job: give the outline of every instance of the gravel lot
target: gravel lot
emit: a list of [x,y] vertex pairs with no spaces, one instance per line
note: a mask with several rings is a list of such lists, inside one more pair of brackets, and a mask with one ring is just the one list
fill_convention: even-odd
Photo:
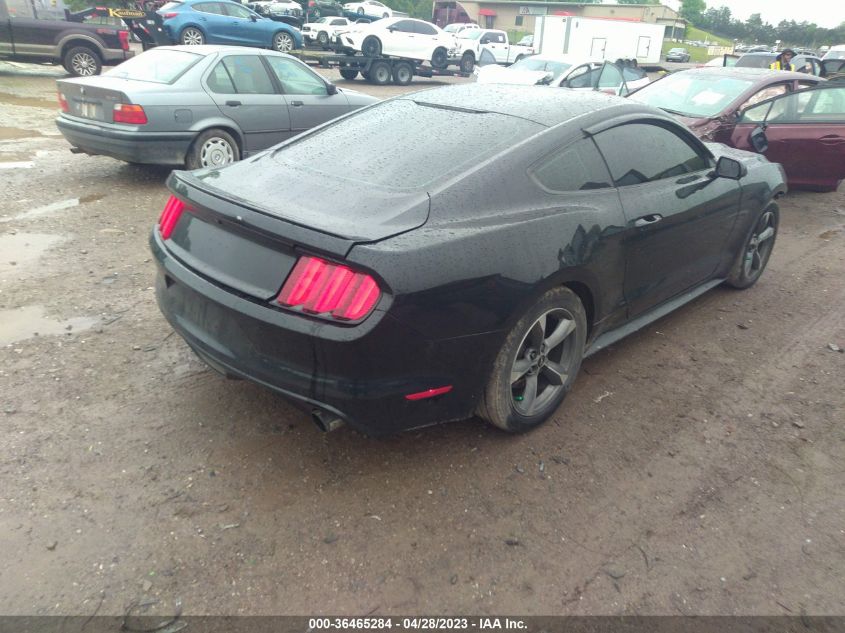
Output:
[[[0,63],[0,422],[0,614],[120,614],[131,602],[149,597],[164,614],[180,600],[186,614],[332,613],[353,615],[413,613],[658,614],[845,614],[845,354],[833,350],[845,346],[845,186],[831,195],[796,191],[782,200],[781,234],[765,276],[748,292],[718,289],[587,361],[574,390],[552,422],[528,436],[509,437],[475,419],[377,441],[345,429],[323,436],[310,420],[272,393],[243,382],[228,382],[203,366],[166,324],[154,302],[147,234],[164,205],[167,170],[72,154],[54,126],[56,68]],[[385,97],[405,89],[338,80],[338,84]],[[439,81],[415,81],[411,89],[441,85]]]

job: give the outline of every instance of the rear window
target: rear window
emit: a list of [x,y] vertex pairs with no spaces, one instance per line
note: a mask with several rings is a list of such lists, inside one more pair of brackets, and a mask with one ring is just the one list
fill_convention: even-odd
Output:
[[172,83],[203,57],[200,55],[183,51],[173,50],[152,49],[128,60],[104,74],[108,76],[146,82],[166,84]]
[[173,2],[168,2],[161,6],[158,10],[158,12],[166,12],[178,8],[182,6],[182,2],[172,1]]
[[[277,161],[289,168],[299,168],[323,175],[329,181],[338,178],[395,189],[423,188],[433,182],[461,172],[470,166],[539,131],[543,126],[527,120],[495,113],[480,113],[419,104],[406,98],[382,103],[344,119],[279,150],[274,156]],[[349,147],[356,147],[355,160],[350,160]],[[449,134],[434,134],[431,130],[448,130]]]

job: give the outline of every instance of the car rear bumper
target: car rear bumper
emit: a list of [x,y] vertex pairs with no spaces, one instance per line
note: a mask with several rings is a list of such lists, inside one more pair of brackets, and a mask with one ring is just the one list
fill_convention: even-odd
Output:
[[135,52],[131,50],[115,49],[105,49],[102,51],[103,65],[116,65],[131,58],[135,55]]
[[61,116],[56,119],[57,127],[72,146],[90,155],[103,155],[129,162],[168,165],[184,165],[186,154],[195,136],[194,132],[148,132],[113,129],[94,122],[86,122]]
[[[236,294],[189,269],[166,249],[157,230],[153,231],[149,241],[157,264],[156,295],[159,307],[170,324],[199,356],[218,372],[250,380],[272,389],[306,409],[330,412],[360,431],[376,437],[446,421],[469,418],[476,409],[477,400],[504,334],[495,332],[444,340],[431,340],[386,314],[375,313],[360,325],[348,327],[321,323]],[[432,398],[411,401],[405,396],[451,384],[451,392]]]

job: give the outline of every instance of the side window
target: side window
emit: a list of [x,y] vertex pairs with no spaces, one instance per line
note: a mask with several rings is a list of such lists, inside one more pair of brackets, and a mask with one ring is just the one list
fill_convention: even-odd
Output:
[[225,66],[223,61],[219,61],[216,65],[208,77],[206,82],[209,89],[218,94],[232,94],[236,93],[232,80]]
[[622,71],[616,65],[610,64],[606,64],[601,70],[598,79],[597,88],[606,90],[611,89],[615,92],[623,83]]
[[276,92],[270,79],[259,57],[254,55],[232,55],[225,58],[222,62],[230,77],[238,94],[272,94]]
[[767,99],[787,93],[787,84],[777,84],[763,89],[757,92],[744,102],[740,108],[741,109],[747,108]]
[[426,35],[437,35],[437,30],[430,24],[422,21],[414,22],[416,33]]
[[252,14],[249,10],[244,7],[239,6],[227,3],[223,5],[228,15],[232,17],[240,18],[245,19],[249,19]]
[[214,3],[199,3],[193,5],[192,8],[196,11],[204,13],[215,13],[211,10]]
[[703,170],[710,167],[709,160],[701,154],[683,138],[671,130],[657,125],[642,123],[631,123],[609,129],[595,136],[595,140],[610,169],[611,175],[617,187],[621,187],[641,184]]
[[569,75],[564,86],[571,88],[588,88],[592,87],[592,82],[594,77],[590,65],[582,65],[573,70]]
[[272,70],[281,84],[285,94],[302,95],[326,95],[327,91],[325,82],[300,63],[284,58],[272,56],[266,58]]
[[401,20],[395,23],[394,23],[392,27],[395,31],[411,33],[415,33],[416,31],[414,22],[407,20]]
[[505,35],[502,33],[493,33],[491,37],[491,41],[494,43],[505,43]]
[[543,158],[530,168],[529,173],[532,177],[544,190],[555,193],[592,190],[612,187],[607,168],[591,140],[582,140],[569,145],[563,149]]
[[798,116],[798,123],[845,123],[845,87],[818,89],[806,94],[811,95],[808,103]]
[[772,104],[768,102],[747,109],[742,112],[742,116],[739,122],[742,123],[750,123],[761,122],[767,119],[770,108]]
[[338,19],[331,21],[331,26],[342,26],[346,25],[346,20]]

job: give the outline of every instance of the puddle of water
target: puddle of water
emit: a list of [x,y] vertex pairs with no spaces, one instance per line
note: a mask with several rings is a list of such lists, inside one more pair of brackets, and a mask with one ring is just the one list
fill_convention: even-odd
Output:
[[12,127],[6,127],[0,126],[0,141],[11,140],[33,137],[42,136],[42,133],[36,130],[30,130]]
[[4,161],[0,160],[0,169],[29,169],[34,167],[34,162],[30,161]]
[[24,106],[46,108],[58,110],[59,107],[57,102],[31,97],[24,97],[10,93],[0,92],[0,102],[11,105],[20,105]]
[[9,217],[0,217],[0,223],[4,223],[17,220],[27,219],[44,215],[78,206],[81,200],[77,198],[73,198],[52,203]]
[[16,271],[38,260],[41,255],[49,249],[67,238],[58,235],[27,233],[18,233],[0,236],[0,276]]
[[0,310],[0,346],[22,341],[38,336],[65,334],[88,329],[95,325],[99,319],[95,317],[77,317],[62,321],[51,320],[45,317],[45,310],[43,306],[28,306],[10,310]]

